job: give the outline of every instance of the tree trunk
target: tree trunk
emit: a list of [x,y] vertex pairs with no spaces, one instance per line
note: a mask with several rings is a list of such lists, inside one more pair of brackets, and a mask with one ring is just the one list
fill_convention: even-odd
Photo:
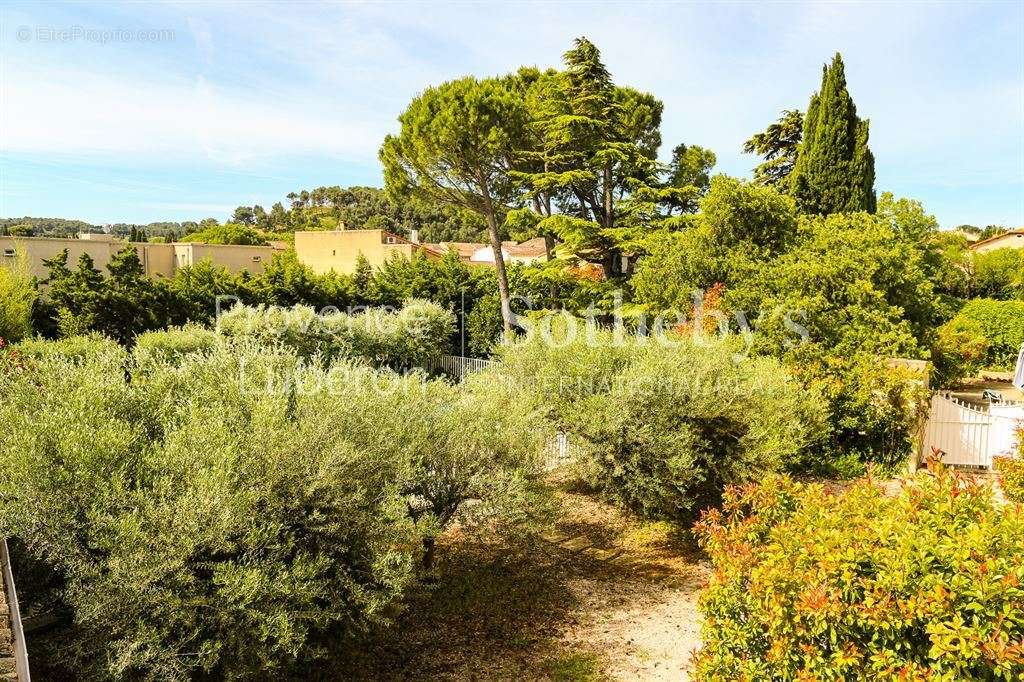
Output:
[[604,221],[603,228],[610,229],[614,225],[612,186],[612,170],[610,165],[605,167],[603,174],[603,207]]
[[423,570],[427,571],[431,570],[434,563],[436,539],[432,536],[422,538],[422,544],[424,552],[422,557],[421,564]]
[[[553,235],[548,234],[544,234],[546,258],[546,262],[552,262],[554,255],[554,248],[555,244]],[[549,295],[551,299],[551,305],[557,310],[561,309],[561,305],[558,299],[558,289],[555,282],[551,282],[549,286]]]
[[486,178],[482,174],[478,177],[483,200],[490,241],[494,255],[503,324],[504,335],[507,341],[511,333],[515,318],[511,310],[507,273],[502,253],[502,247],[493,204]]

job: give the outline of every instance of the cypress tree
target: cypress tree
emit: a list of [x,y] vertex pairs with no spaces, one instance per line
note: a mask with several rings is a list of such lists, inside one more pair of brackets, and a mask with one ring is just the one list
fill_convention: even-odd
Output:
[[847,89],[842,57],[837,52],[830,66],[823,67],[822,88],[811,97],[804,123],[803,137],[791,177],[791,190],[801,212],[826,215],[834,213],[862,211],[876,212],[876,197],[874,187],[874,157],[868,146],[869,120],[858,119],[855,105]]

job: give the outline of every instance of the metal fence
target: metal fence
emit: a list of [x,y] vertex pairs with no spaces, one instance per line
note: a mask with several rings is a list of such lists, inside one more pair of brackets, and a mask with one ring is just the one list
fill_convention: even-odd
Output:
[[428,361],[424,369],[433,374],[440,374],[461,382],[467,375],[484,369],[492,365],[494,361],[478,358],[445,355]]
[[569,434],[564,432],[559,431],[555,435],[548,443],[546,454],[546,467],[549,471],[555,469],[562,465],[572,461],[578,461],[584,453],[584,451],[579,444],[572,441]]
[[991,468],[993,457],[1013,455],[1018,447],[1016,433],[1024,418],[1024,405],[1017,403],[994,403],[987,408],[975,406],[946,395],[936,394],[932,399],[928,421],[925,427],[921,451],[922,458],[929,454],[933,447],[943,451],[943,463],[959,466]]
[[[15,671],[16,675],[13,679],[19,682],[27,682],[31,680],[28,661],[27,650],[21,618],[20,610],[6,539],[0,537],[0,597],[6,592],[7,613],[0,612],[0,619],[9,619],[9,627],[11,635],[11,646],[15,663]],[[7,630],[8,623],[3,623],[0,629]],[[0,599],[0,605],[5,600]]]

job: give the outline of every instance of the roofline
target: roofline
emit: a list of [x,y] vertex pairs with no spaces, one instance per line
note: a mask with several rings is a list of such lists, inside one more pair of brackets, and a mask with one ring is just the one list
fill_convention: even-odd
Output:
[[286,250],[275,247],[269,244],[265,245],[226,244],[222,244],[203,242],[180,241],[174,242],[153,243],[145,242],[127,242],[130,244],[139,244],[145,246],[151,245],[158,246],[174,246],[178,245],[223,247],[238,248],[254,248],[269,249],[277,251]]
[[968,248],[972,249],[998,239],[1017,234],[1024,234],[1024,228],[1015,228],[988,238],[970,243]]
[[120,246],[124,248],[131,246],[161,246],[188,245],[241,248],[264,248],[279,251],[283,250],[272,245],[217,244],[213,243],[192,241],[158,242],[134,242],[122,239],[100,240],[79,239],[75,237],[41,237],[35,236],[29,237],[13,235],[0,235],[0,239],[10,239],[14,241],[24,241],[54,243],[54,242],[113,246]]

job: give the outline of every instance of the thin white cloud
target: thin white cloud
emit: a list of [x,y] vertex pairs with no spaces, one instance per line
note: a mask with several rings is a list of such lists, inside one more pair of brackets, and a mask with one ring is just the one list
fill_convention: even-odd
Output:
[[29,67],[7,69],[0,97],[5,101],[4,150],[17,153],[62,154],[119,154],[175,159],[202,158],[233,167],[255,160],[287,154],[325,154],[365,161],[374,159],[385,125],[309,109],[301,100],[281,101],[227,91],[201,77],[190,83],[177,79],[129,81],[81,70],[65,69],[58,73]]

